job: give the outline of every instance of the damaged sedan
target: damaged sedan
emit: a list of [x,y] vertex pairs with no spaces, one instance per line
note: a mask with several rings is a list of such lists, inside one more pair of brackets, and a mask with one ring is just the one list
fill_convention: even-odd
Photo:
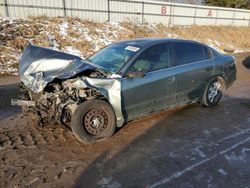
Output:
[[26,48],[21,57],[19,68],[19,73],[22,83],[22,94],[20,99],[13,99],[11,104],[22,106],[24,110],[35,114],[40,125],[45,125],[51,122],[57,122],[70,128],[78,140],[87,143],[95,142],[111,136],[117,128],[134,119],[166,109],[189,103],[198,102],[209,107],[216,105],[220,101],[224,89],[229,88],[236,79],[236,69],[234,57],[220,53],[214,49],[204,44],[192,41],[177,39],[137,39],[111,44],[84,60],[79,57],[61,52],[31,45]]

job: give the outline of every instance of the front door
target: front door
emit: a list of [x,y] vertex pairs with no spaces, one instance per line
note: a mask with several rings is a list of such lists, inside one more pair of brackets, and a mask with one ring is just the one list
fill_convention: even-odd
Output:
[[[175,76],[171,68],[171,60],[170,45],[166,43],[154,45],[144,51],[134,62],[130,68],[128,68],[127,75],[123,78],[121,83],[122,89],[121,96],[122,94],[122,104],[123,112],[125,115],[125,119],[130,120],[134,119],[141,116],[163,109],[173,104],[174,102],[176,85]],[[138,71],[146,74],[142,77],[129,77],[129,73]]]

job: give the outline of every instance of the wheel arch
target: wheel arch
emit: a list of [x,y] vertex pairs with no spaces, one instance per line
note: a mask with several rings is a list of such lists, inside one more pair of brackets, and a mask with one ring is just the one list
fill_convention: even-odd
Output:
[[122,127],[124,123],[124,119],[120,104],[121,104],[121,95],[118,91],[118,94],[115,90],[111,89],[103,88],[98,87],[100,88],[95,88],[96,91],[101,94],[97,99],[102,100],[106,102],[113,108],[116,118],[117,121],[116,122],[117,127]]
[[223,75],[218,75],[213,78],[217,78],[219,82],[220,82],[222,87],[220,88],[224,90],[226,89],[225,78],[224,79]]
[[217,79],[218,79],[221,84],[223,92],[226,88],[225,81],[225,80],[223,75],[215,75],[211,77],[206,81],[206,82],[200,97],[200,101],[204,93],[205,92],[208,85],[212,80]]

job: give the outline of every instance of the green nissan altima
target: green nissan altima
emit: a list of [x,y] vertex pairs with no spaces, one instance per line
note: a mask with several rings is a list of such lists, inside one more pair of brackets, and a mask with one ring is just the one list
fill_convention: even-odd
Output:
[[37,123],[43,126],[51,122],[58,122],[72,130],[77,139],[83,142],[91,143],[102,140],[112,135],[117,127],[123,126],[126,122],[166,109],[189,103],[198,102],[207,107],[212,107],[220,101],[224,90],[231,86],[236,79],[236,68],[234,56],[222,54],[207,45],[193,41],[177,39],[136,39],[118,42],[107,46],[86,59],[50,49],[30,45],[23,51],[19,66],[19,73],[22,83],[22,96],[18,99],[13,99],[11,104],[22,106],[25,111],[31,112],[36,115]]

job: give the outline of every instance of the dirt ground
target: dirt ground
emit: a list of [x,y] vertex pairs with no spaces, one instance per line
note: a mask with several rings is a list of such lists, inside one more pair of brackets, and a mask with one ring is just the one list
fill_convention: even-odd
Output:
[[10,98],[16,98],[18,91],[18,77],[12,77],[0,78],[0,187],[104,187],[112,188],[125,187],[178,187],[182,188],[203,187],[215,188],[220,187],[239,187],[246,188],[250,187],[250,57],[250,53],[236,54],[238,73],[238,80],[225,94],[222,101],[218,106],[211,108],[202,107],[199,103],[164,112],[129,123],[115,133],[112,137],[105,141],[90,145],[82,144],[75,139],[71,132],[64,129],[59,125],[52,125],[42,128],[36,126],[29,116],[23,114],[19,108],[9,106]]

